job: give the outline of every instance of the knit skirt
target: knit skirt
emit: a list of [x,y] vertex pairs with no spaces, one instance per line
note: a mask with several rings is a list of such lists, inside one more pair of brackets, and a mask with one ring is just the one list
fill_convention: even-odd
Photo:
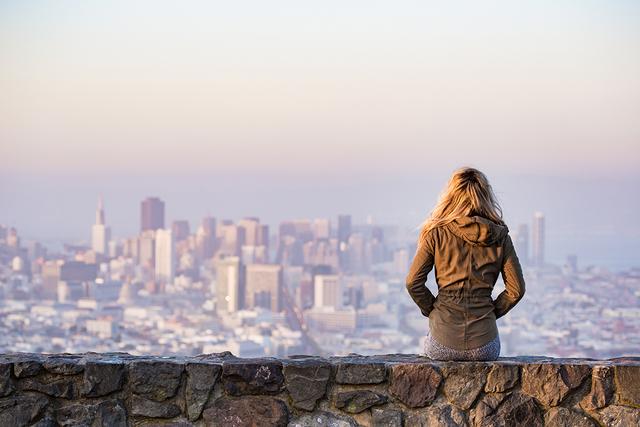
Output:
[[498,335],[488,343],[475,349],[463,350],[456,350],[443,345],[438,342],[428,333],[424,346],[425,355],[431,359],[436,360],[475,361],[490,361],[495,360],[499,357],[500,351],[500,340]]

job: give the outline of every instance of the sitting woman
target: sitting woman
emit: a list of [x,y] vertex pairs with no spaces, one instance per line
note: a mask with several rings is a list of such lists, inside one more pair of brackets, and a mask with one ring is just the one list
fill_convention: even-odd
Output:
[[[454,172],[431,215],[422,226],[415,256],[406,279],[407,290],[424,315],[429,318],[429,332],[425,344],[425,353],[429,358],[439,360],[496,360],[500,352],[500,343],[496,319],[504,315],[520,301],[526,291],[521,267],[508,228],[502,219],[502,212],[486,176],[479,170],[465,166]],[[438,293],[436,298],[425,285],[428,274],[434,266]],[[492,300],[492,291],[500,273],[506,288],[496,299]]]

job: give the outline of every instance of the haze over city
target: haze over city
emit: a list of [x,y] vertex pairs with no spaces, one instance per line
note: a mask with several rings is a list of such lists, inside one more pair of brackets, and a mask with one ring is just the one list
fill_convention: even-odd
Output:
[[[472,166],[487,174],[500,203],[526,277],[527,297],[499,321],[503,355],[536,354],[564,357],[613,357],[636,354],[640,344],[640,221],[640,79],[640,4],[631,1],[441,2],[420,1],[293,2],[46,1],[36,2],[2,1],[0,12],[0,350],[48,352],[125,351],[134,354],[194,354],[229,351],[241,357],[422,351],[428,321],[411,302],[404,282],[416,245],[419,226],[431,211],[454,168]],[[426,285],[436,291],[432,272]]]

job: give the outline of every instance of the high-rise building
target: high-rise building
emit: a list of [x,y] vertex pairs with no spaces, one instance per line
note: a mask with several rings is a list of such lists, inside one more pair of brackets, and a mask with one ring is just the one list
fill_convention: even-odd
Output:
[[529,254],[529,228],[527,224],[521,224],[518,228],[514,244],[516,253],[522,265],[527,265],[530,263]]
[[318,218],[313,221],[313,231],[314,239],[326,239],[330,238],[331,228],[330,224],[330,220],[326,218]]
[[257,307],[261,307],[269,309],[274,312],[280,312],[283,308],[282,267],[276,264],[254,264],[246,266],[246,290],[245,294],[246,300],[245,308],[250,309]]
[[155,197],[149,197],[141,202],[141,231],[150,230],[155,230],[164,228],[164,223],[165,205],[163,201]]
[[155,230],[146,230],[141,233],[138,239],[137,250],[138,258],[138,262],[141,266],[149,268],[153,267],[155,263]]
[[238,221],[238,227],[244,229],[245,239],[244,244],[250,246],[257,246],[259,238],[259,230],[260,226],[259,219],[254,217],[247,217]]
[[188,220],[175,220],[172,224],[172,229],[174,240],[177,242],[184,240],[188,238],[190,234],[190,226]]
[[98,206],[96,212],[96,218],[95,223],[92,227],[92,235],[91,242],[93,251],[99,254],[105,255],[108,254],[108,245],[111,238],[111,233],[110,228],[105,223],[105,216],[102,196],[98,201]]
[[229,256],[215,261],[216,275],[216,294],[217,302],[216,309],[219,314],[232,313],[237,311],[243,308],[244,286],[244,269],[238,256]]
[[175,268],[175,245],[172,230],[166,229],[157,229],[155,237],[155,276],[157,281],[161,283],[168,284],[173,283]]
[[338,251],[340,268],[343,270],[349,270],[349,261],[348,242],[351,235],[351,215],[338,215],[338,227],[337,231],[338,243]]
[[339,215],[338,218],[338,230],[337,228],[338,238],[339,242],[347,242],[351,234],[351,215]]
[[541,267],[544,265],[545,227],[545,218],[543,212],[535,212],[533,220],[532,237],[532,262],[534,266]]
[[325,307],[331,307],[335,309],[338,309],[342,307],[342,288],[340,278],[338,275],[316,275],[314,278],[314,307],[318,308]]
[[245,230],[244,228],[234,224],[230,221],[224,221],[217,225],[217,234],[219,241],[218,246],[221,253],[228,256],[236,256],[240,254],[241,248],[244,244],[245,240]]

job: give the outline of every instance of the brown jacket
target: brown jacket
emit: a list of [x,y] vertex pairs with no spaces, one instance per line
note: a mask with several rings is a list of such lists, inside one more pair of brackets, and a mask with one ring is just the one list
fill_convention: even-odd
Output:
[[[432,229],[429,233],[425,245],[419,245],[406,279],[407,290],[424,315],[429,317],[429,325],[432,336],[443,345],[459,350],[472,349],[486,344],[497,336],[496,319],[507,313],[525,294],[525,284],[521,267],[506,225],[502,226],[480,216],[458,218],[449,224]],[[435,298],[425,285],[428,274],[434,266],[438,294]],[[506,288],[494,301],[490,295],[501,272]]]

